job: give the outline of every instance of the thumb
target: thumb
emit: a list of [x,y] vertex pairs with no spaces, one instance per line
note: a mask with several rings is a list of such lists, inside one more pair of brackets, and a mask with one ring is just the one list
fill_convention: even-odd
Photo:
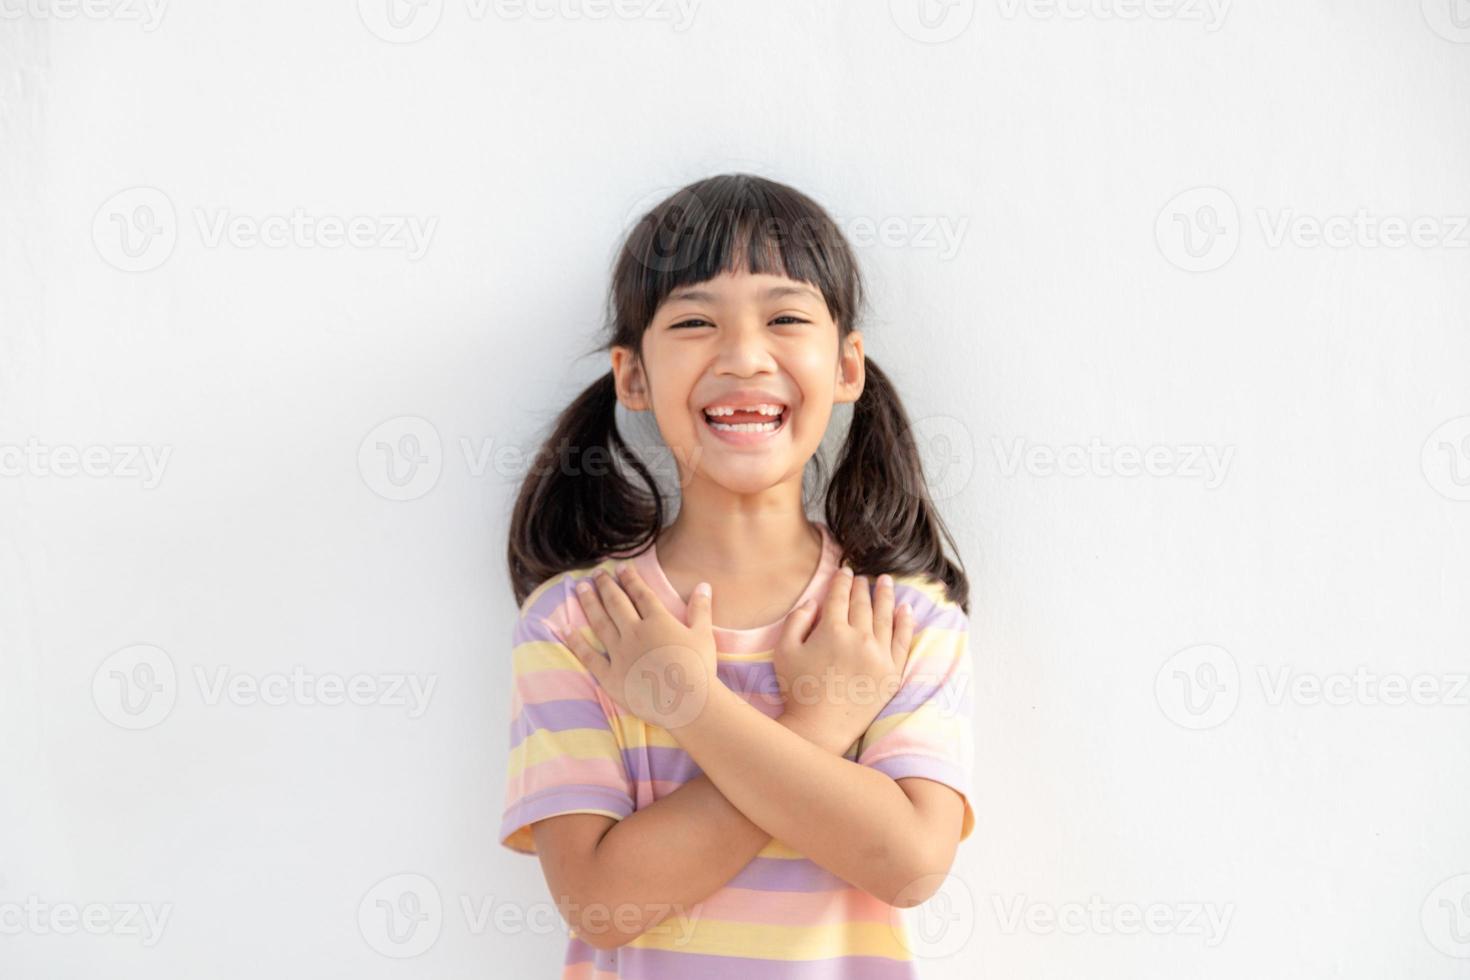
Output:
[[688,604],[687,610],[688,626],[698,632],[712,631],[712,586],[706,582],[700,582],[694,589]]

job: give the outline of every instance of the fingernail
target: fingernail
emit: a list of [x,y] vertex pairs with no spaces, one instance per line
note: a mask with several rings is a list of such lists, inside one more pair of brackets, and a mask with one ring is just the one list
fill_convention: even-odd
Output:
[[587,593],[591,591],[593,587],[585,580],[577,583],[577,591],[581,593]]
[[706,582],[700,582],[694,589],[695,594],[706,597],[710,596],[712,593],[712,588],[710,584]]
[[892,578],[886,572],[878,577],[878,584],[881,586],[888,586],[892,584]]
[[855,573],[854,569],[850,566],[844,566],[842,570],[844,574],[850,577],[854,577]]

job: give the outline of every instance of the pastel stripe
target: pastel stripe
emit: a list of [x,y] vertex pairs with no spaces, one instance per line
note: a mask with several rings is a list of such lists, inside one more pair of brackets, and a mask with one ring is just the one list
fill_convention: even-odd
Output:
[[[572,584],[595,571],[632,562],[671,611],[682,615],[682,602],[648,549],[638,555],[621,555],[551,578],[528,596],[512,630],[509,753],[499,839],[510,849],[534,854],[533,823],[565,813],[590,813],[617,821],[666,797],[702,772],[670,733],[619,709],[555,634],[577,631],[597,650],[601,645],[572,594]],[[680,919],[678,915],[615,950],[598,950],[573,933],[568,939],[562,980],[664,980],[693,977],[727,980],[916,980],[903,915],[777,840],[771,840],[739,872]],[[882,706],[864,736],[850,748],[847,757],[894,779],[925,778],[953,787],[965,800],[962,839],[972,832],[973,666],[968,647],[968,619],[936,580],[900,575],[895,593],[915,609],[915,641],[898,691]],[[780,623],[752,630],[716,629],[718,675],[724,684],[767,716],[778,717],[785,707],[772,660]],[[825,528],[823,558],[804,595],[824,594],[841,556]]]

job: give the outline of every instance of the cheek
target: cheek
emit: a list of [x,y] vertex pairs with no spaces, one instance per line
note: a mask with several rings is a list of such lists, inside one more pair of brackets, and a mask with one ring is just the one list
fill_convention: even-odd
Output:
[[807,403],[823,403],[830,406],[835,394],[838,372],[835,351],[810,349],[802,351],[787,360],[785,366],[787,371],[793,379],[802,395],[805,409]]

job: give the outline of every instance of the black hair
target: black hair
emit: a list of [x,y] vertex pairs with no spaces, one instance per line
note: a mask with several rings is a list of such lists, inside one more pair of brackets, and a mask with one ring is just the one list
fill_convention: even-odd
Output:
[[[791,187],[759,176],[740,173],[711,176],[678,190],[641,217],[628,234],[613,265],[605,339],[593,352],[624,346],[637,354],[654,313],[674,289],[706,281],[724,272],[780,275],[818,287],[839,330],[839,346],[857,326],[864,306],[864,288],[857,261],[836,223],[818,203]],[[519,604],[541,583],[561,572],[594,564],[612,554],[638,552],[655,541],[664,525],[665,503],[651,472],[626,443],[615,422],[616,378],[610,368],[561,411],[521,486],[511,517],[507,556],[513,592]],[[866,356],[864,390],[853,406],[850,424],[825,493],[825,522],[856,574],[928,575],[942,583],[947,597],[968,613],[968,580],[961,564],[946,557],[945,544],[958,551],[931,498],[907,415],[888,375]],[[820,452],[813,459],[818,486],[826,479]],[[572,452],[586,465],[566,465]]]

